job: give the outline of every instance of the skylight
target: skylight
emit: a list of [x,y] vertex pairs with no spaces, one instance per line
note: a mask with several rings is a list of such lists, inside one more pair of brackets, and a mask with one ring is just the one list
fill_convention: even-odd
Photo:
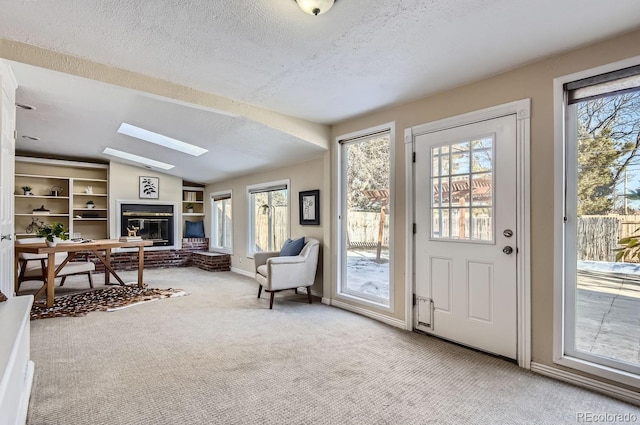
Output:
[[168,170],[174,168],[174,165],[169,164],[126,152],[114,149],[108,147],[104,149],[103,153],[112,156],[149,166],[161,169]]
[[157,133],[126,123],[122,123],[117,132],[126,135],[145,141],[195,156],[199,156],[207,152],[209,150]]

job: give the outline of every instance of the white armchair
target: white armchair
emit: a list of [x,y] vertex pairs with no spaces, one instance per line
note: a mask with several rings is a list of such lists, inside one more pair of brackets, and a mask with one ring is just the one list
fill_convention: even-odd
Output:
[[255,268],[255,277],[259,284],[258,298],[260,298],[263,287],[270,295],[270,310],[273,307],[274,293],[284,290],[293,289],[297,292],[297,287],[306,287],[309,305],[312,303],[311,294],[311,287],[314,283],[317,267],[319,251],[319,243],[318,239],[306,238],[304,247],[298,256],[286,256],[280,257],[278,252],[259,252],[254,254]]

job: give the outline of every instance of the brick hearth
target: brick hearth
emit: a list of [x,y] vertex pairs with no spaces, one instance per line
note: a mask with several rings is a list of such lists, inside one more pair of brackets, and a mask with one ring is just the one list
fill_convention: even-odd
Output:
[[[174,250],[144,251],[144,268],[151,268],[182,267],[193,266],[197,266],[202,269],[210,271],[230,271],[230,255],[226,254],[207,253],[209,242],[208,238],[186,238],[182,240],[182,249],[178,250]],[[137,270],[138,264],[138,256],[137,252],[120,252],[111,254],[111,265],[116,271]],[[94,254],[89,252],[88,255],[90,261],[94,262],[98,273],[105,271],[104,265],[96,258]],[[198,259],[194,259],[196,252],[204,255],[197,255]]]

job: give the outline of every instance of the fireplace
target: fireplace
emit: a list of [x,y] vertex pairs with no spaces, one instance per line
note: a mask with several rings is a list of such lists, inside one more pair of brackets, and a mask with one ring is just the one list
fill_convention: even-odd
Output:
[[121,213],[120,228],[120,236],[128,236],[128,229],[135,227],[137,228],[137,235],[143,239],[153,241],[153,246],[174,246],[174,205],[146,204],[136,204],[122,203],[120,206]]

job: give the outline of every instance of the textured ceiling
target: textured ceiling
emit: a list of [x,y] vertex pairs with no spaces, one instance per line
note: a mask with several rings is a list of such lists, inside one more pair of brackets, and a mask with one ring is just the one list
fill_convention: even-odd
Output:
[[[639,26],[640,2],[636,0],[605,1],[599,0],[406,0],[393,2],[386,0],[339,0],[327,14],[316,17],[303,14],[293,0],[237,0],[233,2],[205,0],[153,0],[132,2],[127,0],[32,0],[28,1],[0,0],[0,38],[13,40],[147,75],[255,106],[322,124],[331,124],[383,108],[402,103],[509,69],[546,56],[634,29]],[[118,90],[70,76],[51,77],[59,84],[82,84],[84,96],[103,95],[83,108],[56,109],[91,101],[90,97],[74,99],[77,89],[66,93],[50,87],[46,70],[30,71],[24,66],[15,72],[26,99],[49,101],[49,116],[27,126],[28,117],[18,122],[20,132],[45,131],[54,117],[63,119],[66,130],[83,135],[92,134],[104,144],[112,142],[106,122],[122,120],[176,137],[206,144],[224,157],[217,166],[229,168],[223,172],[211,172],[213,155],[178,164],[174,173],[199,181],[212,181],[282,163],[283,151],[295,161],[316,156],[323,150],[299,138],[242,117],[231,117],[146,96],[140,93],[116,94]],[[77,156],[100,157],[70,135],[68,148]],[[20,145],[18,149],[38,151],[44,148]],[[175,125],[167,117],[180,116]],[[82,129],[84,120],[93,125]]]

